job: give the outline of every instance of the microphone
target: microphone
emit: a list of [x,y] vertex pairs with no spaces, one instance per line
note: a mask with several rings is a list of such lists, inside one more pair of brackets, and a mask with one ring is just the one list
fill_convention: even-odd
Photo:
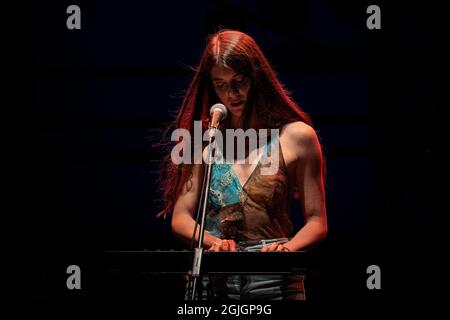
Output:
[[217,129],[219,122],[225,119],[227,115],[227,109],[224,105],[220,103],[216,103],[211,107],[210,112],[211,118],[210,127]]

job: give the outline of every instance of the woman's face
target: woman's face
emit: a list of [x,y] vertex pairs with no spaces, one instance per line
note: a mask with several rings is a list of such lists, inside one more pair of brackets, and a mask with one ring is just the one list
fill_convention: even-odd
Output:
[[243,114],[249,93],[250,83],[249,79],[241,74],[229,68],[214,66],[211,71],[211,77],[213,86],[217,95],[223,104],[226,106],[233,116],[240,118]]

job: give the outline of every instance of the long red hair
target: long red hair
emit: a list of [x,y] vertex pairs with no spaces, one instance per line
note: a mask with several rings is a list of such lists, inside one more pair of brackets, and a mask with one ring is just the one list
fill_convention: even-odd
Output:
[[[294,102],[289,93],[278,79],[276,73],[255,41],[248,35],[240,31],[224,29],[208,37],[207,44],[198,67],[194,68],[195,73],[185,95],[174,122],[165,132],[165,137],[170,130],[182,128],[189,130],[193,137],[193,125],[196,120],[202,121],[203,131],[208,128],[210,107],[215,103],[220,102],[212,86],[210,71],[215,66],[230,68],[250,79],[250,105],[254,106],[258,118],[265,128],[270,129],[280,128],[285,124],[296,121],[302,121],[312,126],[311,118]],[[173,211],[174,206],[185,183],[190,179],[192,172],[192,164],[175,165],[171,160],[169,151],[162,161],[161,175],[160,180],[164,203],[163,209],[157,216],[165,216]],[[247,107],[244,113],[244,124],[248,124],[252,109]],[[227,122],[224,120],[223,127],[227,128]]]

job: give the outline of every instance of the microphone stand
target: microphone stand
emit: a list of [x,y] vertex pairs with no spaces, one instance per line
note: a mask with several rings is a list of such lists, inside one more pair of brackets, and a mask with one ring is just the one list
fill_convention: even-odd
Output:
[[[199,237],[194,251],[194,255],[192,261],[192,267],[188,275],[188,279],[186,299],[189,300],[202,300],[198,293],[198,281],[201,280],[200,272],[204,250],[203,246],[204,244],[204,237],[206,216],[207,204],[209,193],[212,163],[211,165],[212,157],[212,151],[215,147],[216,142],[215,137],[216,131],[219,129],[210,125],[209,128],[208,161],[206,164],[206,170],[204,173],[200,199],[200,205],[197,210],[195,225],[192,239],[191,250],[193,248],[196,236],[197,227],[200,225]],[[214,144],[214,148],[210,147]]]

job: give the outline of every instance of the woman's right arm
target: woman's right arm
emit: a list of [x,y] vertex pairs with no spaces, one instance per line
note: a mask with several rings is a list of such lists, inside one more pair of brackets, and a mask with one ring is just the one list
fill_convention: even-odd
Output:
[[[194,164],[193,166],[191,179],[185,183],[175,204],[172,217],[171,227],[175,235],[186,243],[190,243],[191,241],[195,225],[194,215],[199,204],[200,193],[201,191],[204,166],[203,164]],[[221,239],[205,231],[204,242],[204,247],[209,250],[215,244],[222,243]],[[199,228],[198,226],[196,236],[198,240]]]

